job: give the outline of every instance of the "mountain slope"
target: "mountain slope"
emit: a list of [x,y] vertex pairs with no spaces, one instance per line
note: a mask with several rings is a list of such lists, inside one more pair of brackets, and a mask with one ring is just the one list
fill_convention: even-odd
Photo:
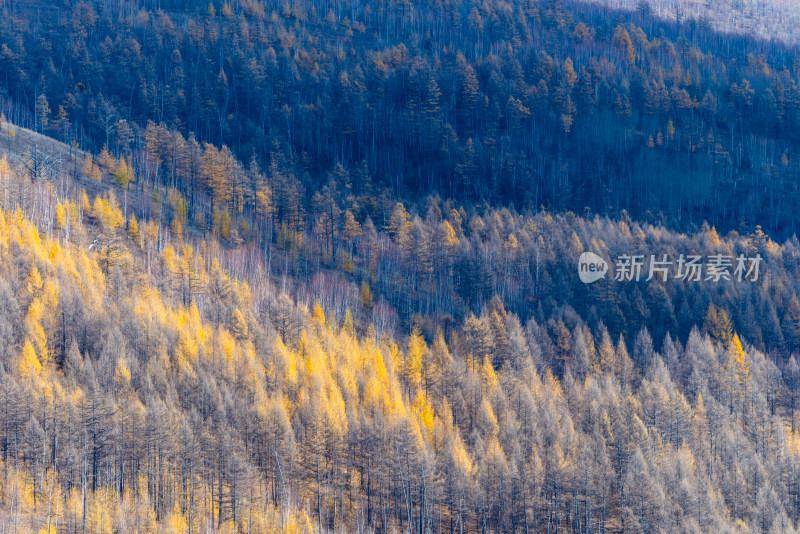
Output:
[[0,300],[0,531],[53,533],[100,532],[251,533],[284,532],[513,532],[795,532],[800,520],[800,420],[796,411],[800,379],[800,243],[796,237],[800,126],[800,62],[792,45],[720,32],[687,19],[678,23],[594,4],[550,1],[329,2],[325,0],[220,2],[163,0],[153,2],[0,2]]
[[[290,8],[279,2],[254,0],[249,2],[162,2],[162,11],[125,3],[75,3],[38,11],[19,1],[0,7],[7,23],[0,28],[1,108],[14,123],[99,152],[104,144],[113,155],[129,157],[141,180],[177,187],[193,211],[199,195],[234,215],[239,208],[259,209],[253,162],[271,185],[267,170],[276,165],[284,180],[273,199],[278,219],[290,226],[313,227],[314,194],[333,182],[340,196],[352,195],[354,214],[360,224],[367,214],[376,222],[383,196],[416,203],[436,194],[466,204],[486,202],[524,209],[599,213],[617,218],[624,209],[636,219],[694,231],[706,221],[722,230],[754,231],[756,225],[783,239],[797,232],[794,209],[800,199],[793,177],[798,173],[800,128],[800,64],[795,47],[748,36],[721,33],[686,20],[679,24],[585,3],[543,1],[505,2],[334,3],[305,0]],[[199,162],[192,160],[205,143],[227,148],[242,164],[235,183],[196,181]],[[212,205],[203,214],[206,222],[213,218]]]
[[[243,532],[356,530],[493,531],[591,530],[652,531],[656,524],[668,531],[770,530],[791,533],[799,513],[791,474],[800,470],[794,409],[800,368],[792,357],[781,371],[770,358],[735,335],[724,309],[709,308],[703,330],[693,329],[684,344],[666,335],[657,353],[646,327],[630,340],[613,336],[590,310],[585,321],[569,306],[554,310],[552,317],[522,322],[495,297],[481,314],[427,336],[416,325],[408,335],[388,332],[378,321],[353,320],[357,310],[307,306],[278,291],[257,267],[243,283],[218,266],[223,250],[209,243],[194,249],[174,237],[141,238],[121,225],[122,215],[107,193],[85,213],[69,198],[55,200],[50,222],[40,200],[32,204],[41,232],[21,209],[0,212],[0,498],[7,528],[34,531],[110,530]],[[768,300],[777,297],[769,288],[789,284],[797,251],[765,242],[770,261],[760,282],[720,283],[731,292],[757,287]],[[543,217],[552,236],[559,227],[620,228],[612,222]],[[691,239],[705,247],[740,247],[745,242],[708,233]],[[674,246],[684,238],[654,227],[647,232]],[[1,177],[34,188],[28,177],[8,174]],[[49,183],[39,183],[37,196],[53,198]],[[622,234],[639,240],[638,225]],[[108,242],[91,241],[101,229]],[[331,299],[323,285],[319,297]]]
[[673,21],[691,19],[707,24],[720,31],[727,33],[754,36],[768,41],[774,39],[794,45],[798,44],[798,37],[792,29],[800,22],[800,10],[793,0],[613,0],[591,0],[596,3],[614,8],[635,9],[644,14],[654,14],[659,17]]

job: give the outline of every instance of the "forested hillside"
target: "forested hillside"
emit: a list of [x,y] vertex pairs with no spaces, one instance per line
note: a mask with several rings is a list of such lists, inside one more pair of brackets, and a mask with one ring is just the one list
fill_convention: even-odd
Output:
[[[796,176],[800,159],[795,143],[800,135],[800,63],[796,50],[780,43],[715,33],[692,19],[677,25],[639,14],[552,0],[511,2],[293,2],[236,1],[230,2],[156,2],[3,2],[0,35],[0,106],[12,122],[94,150],[128,154],[148,187],[156,182],[175,186],[188,202],[192,219],[199,194],[210,193],[214,205],[236,214],[240,208],[258,209],[256,173],[243,173],[211,188],[196,181],[198,162],[190,155],[207,142],[227,146],[248,170],[252,159],[265,171],[275,160],[275,151],[285,155],[280,178],[267,177],[275,192],[272,205],[279,220],[301,228],[316,225],[314,194],[332,180],[341,193],[381,200],[381,194],[420,197],[432,193],[466,202],[487,201],[520,208],[583,211],[618,216],[623,208],[636,218],[694,229],[704,220],[721,229],[753,230],[758,223],[769,233],[789,237],[795,232]],[[378,208],[361,202],[349,207],[337,199],[337,207],[376,222]]]
[[[407,2],[137,1],[0,1],[0,506],[0,532],[74,533],[459,532],[794,532],[800,519],[800,364],[800,245],[796,233],[800,160],[800,53],[780,34],[732,35],[713,20],[658,20],[665,3],[641,3],[635,11],[552,0]],[[586,285],[575,267],[585,251],[611,263],[605,278]],[[620,258],[648,260],[636,280],[618,276]],[[669,257],[666,276],[648,276],[647,264]],[[730,258],[730,276],[715,278],[714,261]],[[703,276],[688,277],[686,259],[701,258]],[[739,261],[760,266],[758,271],[738,271]]]
[[601,5],[638,11],[645,15],[653,15],[673,21],[685,21],[693,19],[700,24],[712,27],[717,30],[728,33],[755,36],[768,40],[775,39],[794,44],[798,44],[798,37],[794,29],[800,20],[800,8],[794,0],[588,0]]
[[[615,336],[589,312],[587,321],[567,306],[542,319],[522,321],[495,296],[480,313],[425,334],[427,321],[418,315],[410,332],[389,330],[378,314],[357,320],[373,305],[364,293],[345,310],[294,300],[266,275],[263,259],[225,253],[213,240],[192,245],[167,235],[154,221],[126,222],[112,189],[90,203],[84,193],[60,200],[49,182],[32,183],[0,159],[0,181],[6,205],[0,216],[0,483],[3,529],[13,532],[263,532],[384,531],[423,532],[744,531],[791,532],[799,516],[800,431],[795,410],[800,374],[795,358],[775,360],[739,338],[724,310],[710,306],[705,323],[693,327],[685,343],[668,335],[655,339],[645,326],[633,337]],[[546,233],[572,232],[571,246],[582,246],[573,228],[604,227],[609,234],[630,232],[609,220],[549,219]],[[768,305],[797,280],[771,262],[770,282],[752,286]],[[684,238],[664,232],[663,244],[680,248],[682,238],[704,243],[710,232]],[[769,244],[772,258],[793,265],[792,249]],[[335,292],[323,281],[310,290],[336,304]],[[219,258],[234,268],[246,264],[247,282],[231,277]],[[707,246],[743,248],[749,241],[732,237]],[[27,191],[20,203],[13,191]]]

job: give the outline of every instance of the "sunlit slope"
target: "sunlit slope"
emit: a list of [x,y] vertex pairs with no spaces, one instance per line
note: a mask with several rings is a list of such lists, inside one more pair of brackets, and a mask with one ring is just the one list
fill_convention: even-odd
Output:
[[775,39],[793,45],[798,43],[798,36],[794,30],[800,21],[800,8],[794,0],[587,0],[590,2],[614,8],[631,9],[654,15],[670,21],[685,21],[693,18],[721,32],[752,36],[767,40]]
[[[300,305],[268,284],[246,285],[220,269],[211,246],[191,248],[176,240],[157,248],[123,230],[120,210],[107,196],[86,212],[70,202],[56,202],[52,224],[39,229],[19,210],[0,213],[0,453],[2,521],[22,531],[89,530],[192,532],[354,531],[369,526],[377,531],[495,531],[592,530],[649,531],[661,524],[668,531],[696,528],[707,531],[765,527],[790,533],[797,511],[789,474],[800,472],[799,437],[780,370],[765,355],[740,341],[724,312],[709,315],[705,334],[695,329],[684,346],[667,337],[657,353],[645,328],[628,344],[567,314],[524,325],[495,298],[482,314],[428,340],[415,327],[409,336],[376,338],[374,326],[356,327],[350,313]],[[121,245],[113,249],[79,239],[88,226],[99,225]],[[786,369],[800,375],[795,362]]]

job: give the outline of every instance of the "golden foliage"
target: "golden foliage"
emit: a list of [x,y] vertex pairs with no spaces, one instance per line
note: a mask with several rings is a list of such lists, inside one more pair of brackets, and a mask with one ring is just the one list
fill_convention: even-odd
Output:
[[113,380],[115,384],[118,388],[125,389],[130,385],[131,379],[131,374],[130,370],[128,366],[122,358],[118,358],[116,364]]
[[320,326],[324,326],[326,322],[325,316],[319,301],[316,301],[314,305],[313,312],[313,321]]
[[92,153],[87,153],[82,170],[83,173],[88,177],[98,182],[102,181],[102,172],[98,166],[94,163]]
[[141,247],[143,243],[142,244],[139,228],[138,222],[134,214],[129,217],[128,226],[128,234],[133,241],[139,246]]
[[109,191],[104,198],[98,195],[95,199],[92,209],[92,215],[101,222],[104,231],[108,231],[112,232],[124,223],[124,218],[121,210],[120,210],[113,192]]
[[19,376],[24,377],[34,378],[38,376],[42,369],[42,365],[36,355],[35,350],[30,341],[26,341],[22,349],[17,366]]

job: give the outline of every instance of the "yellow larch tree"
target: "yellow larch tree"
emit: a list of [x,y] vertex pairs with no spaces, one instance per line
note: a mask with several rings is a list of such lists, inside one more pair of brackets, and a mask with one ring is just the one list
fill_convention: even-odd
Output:
[[320,302],[317,300],[314,305],[313,312],[313,321],[320,326],[324,326],[326,323],[325,315],[322,309]]
[[423,358],[424,354],[427,350],[427,345],[418,327],[414,327],[409,340],[408,349],[403,360],[403,377],[410,391],[416,391],[422,384],[422,376]]
[[92,215],[100,221],[104,231],[109,232],[113,232],[125,222],[122,212],[119,208],[113,192],[109,191],[103,198],[99,194],[95,199],[92,209]]
[[94,161],[91,153],[87,153],[82,170],[83,174],[92,179],[98,182],[102,181],[102,171]]
[[[48,349],[47,336],[42,325],[43,316],[45,312],[45,308],[42,302],[39,298],[34,298],[30,305],[26,316],[25,323],[28,339],[32,343],[38,357],[38,361],[46,366],[49,361],[49,353]],[[52,298],[48,300],[48,306],[54,302],[57,307],[57,300],[52,292]],[[55,307],[52,308],[48,307],[47,311],[52,314],[55,310]]]
[[42,365],[36,355],[34,347],[30,341],[26,341],[23,346],[18,362],[17,367],[18,373],[20,377],[24,377],[33,378],[38,377],[42,369]]

